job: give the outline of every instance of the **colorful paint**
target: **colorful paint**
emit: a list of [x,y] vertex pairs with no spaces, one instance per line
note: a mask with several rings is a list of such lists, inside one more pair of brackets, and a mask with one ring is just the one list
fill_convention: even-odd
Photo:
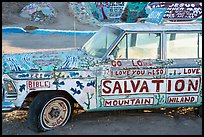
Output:
[[[106,58],[107,54],[102,58],[91,55],[85,48],[83,49],[64,51],[57,50],[57,51],[36,52],[17,54],[4,54],[2,58],[3,81],[10,80],[10,85],[13,85],[15,92],[18,96],[14,99],[16,106],[21,106],[25,99],[30,93],[43,91],[46,92],[66,92],[74,99],[78,102],[83,109],[88,111],[97,110],[113,109],[146,108],[146,107],[153,108],[160,106],[161,107],[172,107],[178,105],[191,105],[198,106],[202,104],[202,62],[201,58],[170,58],[166,59],[164,58],[165,54],[158,57],[164,57],[161,59],[155,59],[117,58],[113,59]],[[150,25],[146,28],[151,28],[155,31],[155,26]],[[164,24],[161,29],[164,27],[164,32],[169,29]],[[142,29],[139,27],[135,28],[135,33],[138,33],[137,29]],[[180,25],[179,29],[176,26],[176,32],[179,32]],[[183,32],[187,29],[186,25],[182,31]],[[122,27],[129,29],[127,25]],[[192,29],[192,25],[190,27],[188,31]],[[104,50],[104,54],[109,52]],[[201,27],[197,27],[197,31]],[[121,40],[119,38],[114,41]],[[195,49],[198,49],[197,44]],[[118,27],[116,23],[115,27]],[[109,50],[114,47],[110,47]]]
[[[50,18],[52,17],[56,17],[57,14],[55,10],[49,2],[33,2],[23,8],[21,11],[20,16],[24,17],[25,18],[33,19],[34,14],[38,13],[40,11],[45,15]],[[36,19],[35,21],[37,21]]]
[[167,8],[167,10],[164,15],[163,18],[171,21],[186,21],[193,20],[202,16],[202,2],[150,2],[148,5],[152,8]]
[[[202,18],[202,2],[72,2],[71,6],[72,5],[76,6],[73,9],[76,15],[82,23],[83,22],[88,22],[91,24],[101,24],[104,22],[125,22],[130,23],[137,22],[139,18],[147,18],[148,23],[149,22],[156,23],[160,24],[165,20],[180,22],[179,21],[190,21]],[[93,20],[94,17],[94,22]]]

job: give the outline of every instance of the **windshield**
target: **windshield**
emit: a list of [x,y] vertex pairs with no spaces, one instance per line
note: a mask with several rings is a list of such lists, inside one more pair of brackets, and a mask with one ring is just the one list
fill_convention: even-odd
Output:
[[119,35],[120,34],[120,30],[114,28],[106,27],[102,27],[91,39],[86,42],[82,48],[84,50],[90,54],[97,57],[101,58],[106,52],[107,50],[116,39]]

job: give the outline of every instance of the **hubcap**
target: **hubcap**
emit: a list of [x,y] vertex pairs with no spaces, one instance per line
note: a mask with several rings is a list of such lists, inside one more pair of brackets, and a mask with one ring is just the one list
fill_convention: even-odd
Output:
[[43,115],[42,119],[44,124],[48,127],[56,127],[63,124],[67,117],[69,109],[68,108],[67,103],[66,105],[65,101],[61,100],[55,100],[51,102],[45,107],[42,117]]
[[54,108],[50,108],[53,109],[48,113],[53,119],[53,117],[57,118],[60,114],[60,110]]

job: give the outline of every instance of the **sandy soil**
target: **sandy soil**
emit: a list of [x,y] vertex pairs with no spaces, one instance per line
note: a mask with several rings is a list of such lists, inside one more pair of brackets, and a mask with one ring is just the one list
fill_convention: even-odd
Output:
[[193,111],[186,111],[186,109],[176,109],[158,110],[143,110],[115,111],[93,112],[85,112],[79,113],[75,112],[73,117],[70,122],[63,127],[57,128],[53,130],[46,132],[42,132],[38,133],[34,132],[28,128],[27,123],[27,112],[22,110],[20,111],[15,111],[11,113],[3,114],[2,125],[2,135],[202,135],[202,118],[197,116]]
[[[159,111],[155,112],[143,113],[143,111],[131,110],[133,111],[115,111],[99,112],[77,113],[69,123],[63,127],[47,132],[40,133],[36,133],[30,130],[27,125],[27,112],[23,111],[16,111],[9,113],[3,114],[2,121],[2,134],[5,135],[202,135],[202,118],[196,115],[190,110],[183,112],[179,112],[171,110]],[[14,53],[35,51],[54,50],[63,50],[67,49],[78,48],[86,42],[90,37],[77,37],[76,45],[74,40],[72,36],[58,35],[42,35],[20,34],[2,34],[2,53]],[[55,23],[47,25],[41,24],[24,19],[20,17],[16,13],[19,9],[19,5],[15,3],[13,9],[17,10],[7,13],[9,10],[4,8],[2,15],[3,15],[3,27],[7,26],[24,27],[30,25],[36,26],[40,28],[72,30],[74,30],[74,19],[69,13],[67,7],[67,2],[52,2],[53,6],[57,9],[58,15]],[[76,21],[75,23],[76,27],[76,30],[98,30],[99,27],[82,24]],[[9,5],[8,3],[4,3],[4,5]]]

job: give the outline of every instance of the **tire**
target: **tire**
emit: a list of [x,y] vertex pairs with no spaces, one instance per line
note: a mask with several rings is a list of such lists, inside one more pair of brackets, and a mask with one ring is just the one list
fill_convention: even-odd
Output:
[[41,132],[51,130],[55,128],[60,126],[64,126],[71,118],[73,111],[73,106],[72,102],[69,101],[69,98],[60,92],[54,92],[50,91],[50,93],[48,92],[39,93],[35,98],[31,104],[29,108],[28,115],[28,125],[30,129],[36,132]]
[[202,117],[202,107],[201,105],[198,109],[198,115]]

